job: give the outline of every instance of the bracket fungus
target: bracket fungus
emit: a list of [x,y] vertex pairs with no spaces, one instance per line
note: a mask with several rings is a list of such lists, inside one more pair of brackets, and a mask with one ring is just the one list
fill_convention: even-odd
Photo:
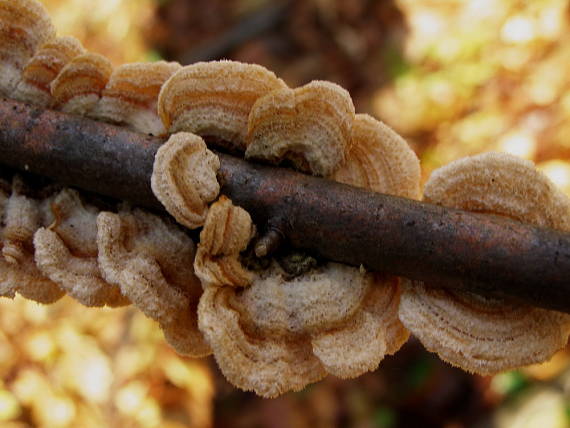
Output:
[[101,212],[97,218],[97,237],[99,265],[107,281],[120,287],[122,294],[126,297],[148,317],[158,321],[167,341],[181,354],[196,357],[208,355],[210,351],[197,328],[197,304],[202,291],[198,280],[194,274],[192,264],[195,253],[194,243],[183,231],[173,224],[155,215],[139,210],[123,210],[116,214],[109,212]]
[[102,93],[112,73],[112,66],[109,60],[101,55],[93,53],[86,53],[75,57],[64,67],[56,78],[51,82],[51,92],[54,99],[54,107],[65,112],[83,115],[89,115],[95,107],[99,101]]
[[[328,261],[291,276],[274,259],[266,269],[248,271],[240,264],[239,253],[247,248],[253,229],[249,215],[243,209],[234,206],[229,199],[222,197],[209,208],[195,261],[195,269],[204,287],[198,310],[199,326],[211,348],[221,370],[229,381],[242,389],[251,390],[264,397],[274,397],[288,391],[298,390],[330,373],[347,379],[376,368],[385,355],[395,353],[408,338],[409,333],[397,317],[400,295],[399,278],[369,273],[364,270]],[[419,185],[419,162],[404,141],[385,143],[381,135],[371,140],[352,138],[354,145],[369,145],[372,153],[392,150],[400,152],[387,156],[395,161],[405,159],[410,165],[389,167],[371,164],[362,186],[377,180],[378,185],[391,186],[396,194],[417,196]],[[360,158],[352,157],[345,162],[361,163]],[[366,118],[367,125],[373,128],[378,126]],[[367,146],[361,149],[366,154]]]
[[158,115],[157,109],[158,97],[162,84],[181,68],[180,63],[160,61],[154,63],[137,63],[121,65],[114,70],[105,88],[102,93],[102,97],[92,114],[94,118],[120,124],[125,124],[142,133],[156,135],[164,135],[166,131]]
[[50,204],[54,219],[50,227],[37,229],[34,236],[35,260],[41,272],[56,283],[71,296],[86,306],[100,306],[107,305],[113,307],[125,305],[130,302],[121,293],[119,287],[107,283],[103,278],[98,265],[97,230],[96,220],[99,210],[95,207],[83,203],[76,191],[69,189],[62,189]]
[[34,0],[0,0],[0,94],[8,96],[13,92],[20,79],[23,68],[41,45],[55,37],[55,29],[45,8],[42,4]]
[[151,180],[152,191],[166,209],[178,222],[191,229],[202,226],[206,218],[208,203],[212,201],[218,196],[220,187],[216,177],[216,173],[220,166],[218,157],[209,150],[201,137],[187,132],[180,132],[171,136],[166,143],[162,145],[156,153]]
[[246,159],[262,159],[276,164],[286,159],[293,163],[297,169],[321,176],[329,176],[344,159],[350,147],[351,129],[355,114],[354,106],[348,91],[333,83],[322,81],[315,81],[296,89],[285,88],[271,92],[256,101],[249,116],[248,125]]
[[[199,327],[211,347],[220,368],[229,381],[242,389],[251,390],[264,397],[273,397],[291,390],[298,390],[330,373],[342,377],[353,377],[376,368],[386,352],[395,352],[409,336],[398,320],[397,311],[399,293],[396,280],[377,282],[375,276],[355,268],[336,263],[328,263],[291,279],[276,262],[272,262],[269,268],[254,273],[250,285],[243,287],[233,281],[233,275],[227,275],[228,283],[221,286],[219,279],[203,283],[205,288],[198,309]],[[240,236],[240,247],[243,247],[242,238],[251,234],[251,224],[241,209],[232,205],[228,199],[222,199],[211,206],[201,237],[201,241],[213,235],[219,245],[226,240],[237,242],[236,236]],[[220,215],[220,211],[226,211],[227,215]],[[195,264],[201,263],[197,256]]]
[[56,283],[43,276],[34,261],[33,235],[44,221],[46,204],[25,194],[25,187],[21,179],[16,176],[13,181],[10,194],[3,196],[4,200],[2,214],[1,242],[2,252],[0,256],[0,264],[2,271],[0,275],[0,294],[7,297],[14,297],[14,293],[17,292],[24,297],[40,303],[53,303],[65,294]]
[[66,65],[75,57],[84,53],[85,51],[80,42],[76,38],[69,36],[64,37],[59,37],[46,43],[37,51],[24,68],[22,74],[21,79],[11,96],[13,98],[25,102],[31,103],[39,107],[50,107],[53,102],[50,86],[52,82]]
[[383,123],[366,114],[356,114],[351,131],[351,145],[345,162],[334,172],[333,180],[358,187],[367,188],[376,192],[400,196],[413,199],[420,199],[420,185],[421,171],[419,161],[417,157],[406,141],[394,131]]
[[184,67],[173,75],[163,86],[159,96],[158,110],[165,127],[171,133],[186,131],[202,136],[212,136],[233,144],[241,151],[245,150],[248,116],[253,105],[258,98],[273,90],[286,88],[286,84],[273,73],[261,66],[224,60],[224,61],[200,62]]
[[200,240],[194,264],[195,271],[202,284],[209,286],[221,286],[226,285],[244,287],[251,283],[254,275],[243,267],[239,259],[240,253],[246,249],[255,232],[255,228],[248,213],[240,207],[235,207],[228,198],[222,195],[217,202],[212,205],[203,230],[200,235]]
[[[418,281],[405,281],[400,308],[400,319],[417,336],[427,349],[437,353],[442,359],[467,371],[486,375],[547,360],[558,350],[566,345],[570,332],[570,316],[559,312],[537,308],[506,298],[483,297],[465,291],[440,289]],[[504,216],[540,226],[569,231],[570,201],[541,173],[537,171],[532,163],[504,153],[488,153],[458,160],[435,171],[426,184],[423,198],[428,202],[461,209]]]

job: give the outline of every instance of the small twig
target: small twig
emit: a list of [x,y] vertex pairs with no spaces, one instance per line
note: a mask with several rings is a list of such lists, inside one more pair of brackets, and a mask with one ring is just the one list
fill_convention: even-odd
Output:
[[[433,285],[460,288],[482,293],[497,293],[514,297],[534,305],[570,313],[570,234],[520,223],[501,217],[467,212],[376,193],[280,168],[258,165],[220,153],[221,164],[219,176],[223,193],[250,212],[256,224],[262,228],[277,219],[284,219],[279,228],[291,246],[309,251],[322,258],[425,281]],[[9,100],[0,101],[0,163],[49,177],[66,184],[155,209],[162,209],[149,187],[155,151],[163,141],[111,125],[57,112],[39,109]]]

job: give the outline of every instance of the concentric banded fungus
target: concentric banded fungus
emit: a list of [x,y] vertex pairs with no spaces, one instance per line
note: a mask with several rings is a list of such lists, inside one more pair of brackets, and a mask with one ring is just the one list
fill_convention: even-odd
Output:
[[120,287],[123,294],[147,316],[158,321],[167,341],[181,354],[197,357],[208,355],[210,351],[197,328],[196,310],[201,292],[199,281],[194,275],[192,264],[194,256],[194,243],[181,229],[157,216],[138,210],[117,213],[101,212],[97,218],[98,238],[99,264],[107,281]]
[[112,67],[110,61],[101,55],[92,53],[87,53],[75,57],[63,68],[58,76],[51,84],[51,93],[54,100],[55,107],[65,112],[86,115],[90,113],[97,104],[106,85],[112,73]]
[[52,103],[50,84],[57,76],[66,64],[70,62],[73,58],[85,52],[80,42],[73,37],[68,36],[55,39],[43,45],[26,65],[22,73],[22,78],[11,97],[24,102],[28,102],[40,107],[49,107]]
[[[266,397],[273,397],[290,390],[298,390],[330,373],[343,377],[354,377],[366,371],[375,369],[387,350],[394,352],[407,338],[407,333],[397,319],[398,290],[396,278],[392,278],[390,287],[384,278],[382,286],[374,286],[375,276],[347,266],[330,262],[291,280],[276,262],[269,268],[254,276],[250,286],[243,289],[235,287],[234,277],[235,265],[222,274],[211,269],[212,263],[204,253],[213,246],[218,255],[222,245],[226,248],[246,248],[246,236],[251,236],[251,225],[248,215],[223,198],[211,206],[201,237],[201,242],[195,264],[197,272],[202,269],[200,265],[207,265],[204,285],[205,289],[198,308],[199,326],[211,347],[222,372],[234,385]],[[232,281],[221,286],[225,276]],[[395,342],[387,344],[388,337]],[[232,263],[238,263],[234,255]]]
[[213,204],[202,233],[200,235],[200,241],[194,264],[196,274],[203,284],[210,286],[221,286],[225,285],[242,286],[248,285],[253,280],[253,274],[245,269],[239,260],[240,252],[245,250],[254,233],[254,227],[248,213],[240,207],[235,207],[228,198],[222,196],[217,203]]
[[203,226],[207,211],[207,203],[213,201],[219,193],[219,185],[217,181],[216,174],[220,166],[218,157],[208,150],[202,138],[190,133],[181,132],[171,136],[165,144],[160,147],[156,154],[151,182],[153,192],[171,215],[180,223],[191,229]]
[[285,83],[268,70],[258,65],[247,64],[231,61],[199,62],[185,67],[173,75],[165,84],[160,93],[158,111],[166,129],[170,132],[187,131],[203,136],[214,136],[231,143],[241,150],[245,150],[245,140],[248,116],[252,106],[257,99],[273,90],[285,88]]
[[12,298],[16,292],[29,299],[42,303],[51,303],[62,297],[64,293],[57,284],[44,277],[35,265],[32,239],[35,232],[41,226],[42,220],[41,205],[39,201],[28,197],[22,194],[23,184],[19,178],[15,178],[12,187],[12,194],[4,201],[2,239],[2,255],[0,263],[0,294]]
[[300,170],[322,176],[330,176],[344,159],[350,147],[351,129],[355,114],[354,106],[348,92],[339,86],[330,82],[315,81],[294,90],[286,88],[271,92],[256,101],[249,115],[246,158],[262,159],[276,164],[286,159],[290,161]]
[[155,135],[164,135],[166,131],[158,115],[157,108],[158,96],[163,83],[182,67],[177,63],[160,61],[153,63],[139,63],[127,64],[120,66],[114,70],[103,92],[102,97],[92,115],[96,118],[115,123],[123,123],[129,125],[135,130],[144,133]]
[[352,144],[345,163],[334,173],[334,180],[347,184],[372,190],[382,193],[401,196],[413,199],[419,199],[421,171],[419,161],[405,140],[395,132],[383,123],[366,114],[357,114],[352,127]]
[[55,30],[43,5],[36,0],[0,0],[0,94],[7,96],[11,94],[20,80],[23,68],[41,45],[55,37]]
[[[508,299],[483,297],[466,292],[438,289],[414,280],[407,283],[401,299],[400,317],[404,324],[420,339],[427,349],[437,353],[442,359],[471,372],[489,374],[547,360],[556,351],[566,345],[570,331],[570,316],[562,313],[531,307]],[[521,221],[556,229],[569,230],[568,219],[570,212],[570,202],[547,178],[536,170],[532,163],[506,154],[488,153],[456,161],[434,172],[425,187],[425,201],[451,207],[506,216]]]
[[97,227],[96,220],[99,209],[82,203],[77,192],[66,188],[60,192],[51,203],[51,207],[55,221],[47,228],[41,228],[35,233],[34,240],[36,262],[42,273],[55,282],[70,295],[86,306],[120,306],[130,303],[121,293],[119,287],[110,284],[103,280],[97,261]]

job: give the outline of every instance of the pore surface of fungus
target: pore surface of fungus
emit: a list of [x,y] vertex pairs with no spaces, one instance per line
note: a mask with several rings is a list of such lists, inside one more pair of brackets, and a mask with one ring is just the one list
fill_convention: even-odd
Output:
[[192,264],[195,252],[195,246],[191,239],[174,224],[155,215],[138,210],[124,210],[116,214],[102,211],[97,218],[97,234],[99,264],[107,281],[120,287],[123,294],[148,317],[158,321],[167,341],[180,354],[198,357],[208,355],[210,351],[198,329],[196,315],[198,301],[202,291],[199,281],[194,274]]
[[19,177],[15,177],[11,189],[10,195],[4,200],[1,233],[2,246],[0,284],[1,295],[12,297],[15,291],[29,299],[42,303],[52,303],[62,297],[64,293],[57,284],[45,277],[36,266],[34,259],[33,236],[37,229],[42,225],[44,217],[42,211],[47,206],[40,201],[25,195],[23,183]]
[[157,135],[163,135],[166,131],[158,115],[157,108],[158,96],[163,83],[182,67],[179,63],[161,61],[153,63],[135,63],[121,65],[114,70],[103,92],[102,97],[92,115],[95,118],[111,122],[128,125],[137,131],[148,134]]
[[76,191],[64,188],[53,200],[50,204],[54,220],[48,228],[40,228],[34,235],[35,260],[42,273],[55,282],[71,296],[86,306],[119,306],[129,304],[128,300],[122,295],[118,286],[107,283],[103,278],[98,265],[97,232],[96,218],[99,211],[96,207],[84,204]]
[[219,192],[219,184],[216,177],[220,164],[218,157],[209,150],[200,136],[185,132],[181,132],[171,136],[167,142],[159,148],[156,153],[151,180],[151,186],[154,194],[167,210],[178,222],[191,229],[199,227],[204,224],[208,207],[207,204],[215,199]]
[[261,66],[230,61],[198,62],[185,67],[174,74],[163,86],[159,98],[159,114],[168,132],[188,131],[203,136],[214,136],[232,144],[240,150],[244,150],[248,116],[252,106],[258,98],[273,90],[287,87],[285,83],[273,73]]
[[36,0],[0,0],[0,94],[7,96],[11,94],[20,80],[22,71],[27,62],[32,58],[39,46],[55,37],[55,31],[45,7]]
[[[570,316],[559,312],[537,308],[505,298],[482,297],[466,291],[440,289],[418,281],[407,281],[401,300],[400,319],[420,340],[428,350],[438,353],[442,359],[471,372],[489,374],[547,360],[556,351],[566,345],[570,331]],[[507,154],[497,153],[487,153],[480,155],[461,159],[435,171],[426,184],[424,198],[428,202],[466,210],[501,215],[540,226],[569,231],[570,202],[543,174],[537,171],[532,163]]]
[[50,87],[51,83],[61,71],[65,65],[77,56],[84,53],[85,51],[80,42],[75,38],[70,36],[59,37],[46,43],[40,48],[26,65],[23,70],[21,79],[11,97],[24,102],[28,102],[40,107],[50,107],[53,102]]
[[344,160],[349,149],[351,140],[351,129],[355,113],[352,101],[348,92],[334,83],[322,81],[314,81],[304,86],[294,89],[285,88],[271,92],[257,100],[252,109],[248,121],[248,128],[246,158],[262,159],[274,163],[278,163],[286,159],[293,163],[296,168],[321,176],[329,176]]
[[112,66],[109,60],[101,55],[93,53],[85,53],[75,57],[64,67],[56,78],[52,82],[50,87],[52,96],[54,100],[54,106],[58,109],[68,113],[72,113],[82,115],[88,115],[94,108],[98,102],[105,87],[112,73]]
[[[210,346],[223,373],[234,385],[266,397],[273,397],[291,390],[298,390],[330,373],[342,377],[353,377],[376,368],[386,352],[395,352],[407,338],[407,332],[396,317],[399,295],[396,278],[378,281],[376,276],[351,267],[336,263],[327,263],[294,278],[285,273],[278,263],[272,262],[269,268],[249,275],[248,281],[237,282],[234,272],[246,269],[236,267],[239,261],[235,250],[246,248],[252,229],[248,214],[223,197],[211,206],[201,237],[201,242],[195,264],[205,288],[198,310],[199,326]],[[224,269],[219,267],[228,260],[217,262],[215,254],[221,255],[225,249],[231,249],[231,267]]]

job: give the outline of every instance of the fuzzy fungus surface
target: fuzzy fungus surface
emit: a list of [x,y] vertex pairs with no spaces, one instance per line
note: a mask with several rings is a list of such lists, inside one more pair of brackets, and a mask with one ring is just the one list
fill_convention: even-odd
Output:
[[[570,332],[570,315],[538,308],[504,298],[481,297],[470,292],[440,289],[421,282],[406,280],[400,308],[400,319],[420,340],[428,350],[435,352],[444,360],[467,371],[487,375],[502,371],[548,360],[554,353],[566,345]],[[465,210],[495,214],[541,226],[569,231],[570,201],[541,173],[537,171],[531,162],[504,153],[486,153],[456,161],[434,172],[425,186],[424,199],[429,202]]]
[[55,37],[55,29],[44,6],[36,0],[0,0],[0,95],[9,96],[13,92],[21,78],[23,68],[32,57],[38,47]]
[[171,133],[186,131],[202,136],[210,136],[217,137],[226,142],[234,149],[245,150],[248,116],[253,105],[258,98],[276,89],[286,88],[285,83],[272,72],[261,66],[224,60],[225,61],[200,62],[184,67],[173,75],[163,86],[159,98],[158,111],[166,129]]
[[158,96],[162,86],[174,73],[182,68],[180,64],[173,62],[158,61],[153,63],[137,63],[121,65],[114,70],[102,92],[102,96],[92,114],[94,118],[114,123],[127,125],[136,131],[157,136],[167,134],[157,111]]
[[51,93],[50,84],[59,74],[63,68],[75,57],[85,53],[85,50],[79,41],[70,35],[65,37],[59,37],[44,44],[33,56],[23,69],[20,81],[11,96],[13,98],[25,102],[31,103],[37,106],[47,108],[52,106],[54,102]]

